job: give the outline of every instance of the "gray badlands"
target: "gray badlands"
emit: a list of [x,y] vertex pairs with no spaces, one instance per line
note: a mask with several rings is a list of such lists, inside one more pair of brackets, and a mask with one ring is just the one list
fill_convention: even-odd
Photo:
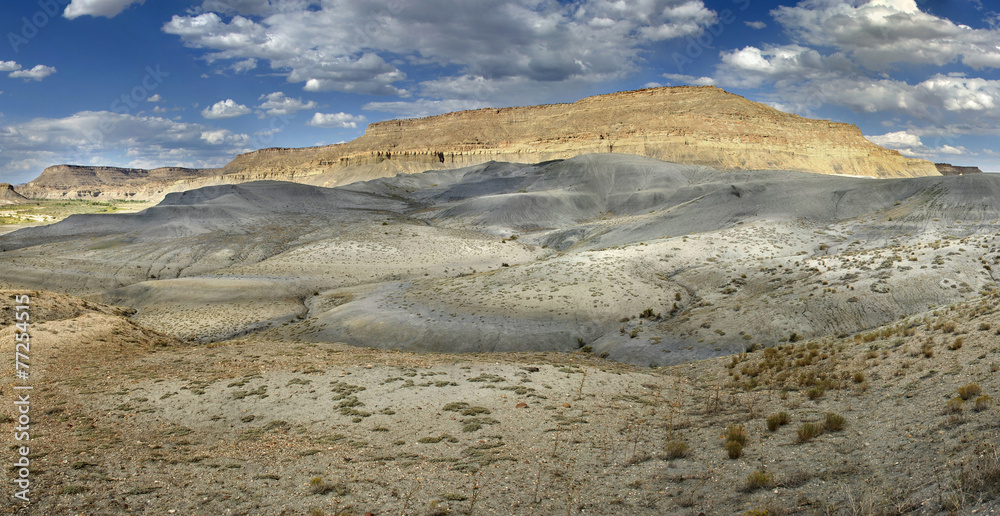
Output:
[[[1000,177],[954,166],[941,176],[925,161],[911,174],[905,159],[885,151],[881,178],[671,163],[647,156],[602,152],[531,164],[490,161],[459,168],[374,178],[330,188],[280,180],[217,184],[168,194],[156,205],[134,213],[78,215],[0,235],[1,351],[14,356],[15,296],[31,296],[32,505],[7,504],[6,514],[609,514],[866,514],[994,514],[1000,511],[1000,416],[994,398],[1000,395],[1000,292],[994,275],[1000,263]],[[118,187],[149,186],[160,181],[136,170]],[[18,415],[9,403],[0,415],[9,426]],[[15,383],[12,362],[2,368],[6,385]],[[4,468],[4,484],[12,485],[17,468]]]
[[[209,187],[169,195],[158,205],[135,214],[73,216],[56,224],[22,230],[4,237],[1,276],[9,288],[42,288],[136,309],[135,322],[175,337],[210,342],[243,335],[265,326],[279,326],[306,342],[343,342],[366,347],[437,352],[570,351],[586,346],[612,359],[642,365],[668,365],[787,341],[793,334],[805,338],[852,334],[941,306],[975,298],[995,281],[991,269],[998,256],[992,236],[1000,214],[1000,177],[985,175],[876,180],[779,171],[724,171],[627,155],[595,154],[534,165],[498,163],[379,179],[332,189],[282,182],[259,182]],[[650,308],[652,317],[632,318]]]

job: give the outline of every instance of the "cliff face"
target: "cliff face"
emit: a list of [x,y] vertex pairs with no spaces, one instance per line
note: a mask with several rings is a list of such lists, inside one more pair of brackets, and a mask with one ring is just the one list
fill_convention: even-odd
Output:
[[7,183],[0,183],[0,205],[4,205],[21,204],[29,202],[27,198],[15,191],[11,184]]
[[943,175],[955,175],[976,174],[983,173],[977,166],[957,166],[947,163],[936,163],[935,165],[939,173]]
[[418,119],[395,120],[370,124],[364,135],[346,144],[300,149],[265,149],[240,156],[218,171],[198,171],[155,179],[152,172],[123,171],[115,175],[94,168],[94,173],[48,171],[29,186],[65,190],[93,185],[87,180],[116,186],[105,191],[147,196],[153,191],[175,191],[202,185],[272,179],[330,186],[395,174],[471,165],[491,161],[537,162],[589,153],[623,153],[643,155],[669,161],[737,169],[774,169],[878,177],[906,177],[939,174],[932,162],[908,158],[867,141],[854,125],[807,119],[783,112],[710,86],[648,89],[589,97],[574,103],[466,111]]

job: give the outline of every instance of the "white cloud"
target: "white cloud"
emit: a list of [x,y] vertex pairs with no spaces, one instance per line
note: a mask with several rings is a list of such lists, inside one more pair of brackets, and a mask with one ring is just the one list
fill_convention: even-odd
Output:
[[159,94],[155,94],[145,100],[147,101],[145,102],[156,103],[162,102],[162,96]]
[[129,6],[136,3],[142,4],[146,0],[72,0],[65,10],[63,16],[71,20],[81,16],[87,15],[96,17],[101,16],[112,18],[120,13]]
[[288,97],[282,92],[276,92],[260,96],[258,100],[265,101],[256,107],[264,111],[264,115],[269,116],[276,116],[289,115],[302,110],[311,109],[315,108],[318,104],[314,101],[304,102],[300,99]]
[[[403,67],[449,67],[458,71],[452,79],[478,78],[492,85],[517,83],[524,92],[549,92],[546,83],[595,82],[617,78],[637,69],[643,50],[656,41],[699,35],[717,17],[701,0],[580,0],[565,2],[530,0],[510,0],[499,2],[469,2],[462,0],[429,0],[419,3],[366,0],[287,1],[247,0],[237,3],[220,0],[204,0],[200,9],[171,19],[162,29],[181,38],[188,47],[205,49],[208,62],[255,59],[269,62],[270,67],[311,92],[330,91],[406,96],[410,93],[399,86],[408,77]],[[462,99],[484,101],[498,99],[494,96]],[[503,96],[499,87],[490,88]]]
[[16,71],[21,69],[21,65],[13,61],[0,61],[0,72],[7,72]]
[[230,67],[234,72],[239,73],[245,73],[249,71],[253,70],[257,68],[257,59],[249,58],[244,60],[238,61],[232,64]]
[[204,118],[209,119],[222,119],[238,117],[251,113],[252,111],[249,107],[237,103],[231,99],[227,99],[218,102],[211,106],[204,109],[201,113]]
[[56,73],[56,68],[39,64],[28,70],[16,70],[9,73],[9,77],[14,78],[22,78],[26,80],[31,80],[40,81],[43,79]]
[[673,74],[667,73],[662,75],[673,84],[703,86],[714,85],[716,81],[712,78],[703,76],[701,77],[682,74]]
[[770,13],[801,44],[831,48],[849,55],[857,64],[872,70],[884,70],[896,63],[931,64],[939,66],[959,60],[971,67],[1000,67],[1000,47],[996,44],[1000,37],[1000,31],[993,29],[975,29],[920,11],[915,0],[874,0],[854,5],[848,2],[829,0],[806,0],[793,7],[781,6]]
[[763,22],[759,21],[744,21],[745,25],[751,28],[759,30],[763,29],[767,27],[767,24]]
[[925,145],[920,136],[912,132],[906,131],[898,131],[879,135],[865,136],[868,140],[878,145],[895,150],[906,156],[927,159],[934,159],[943,156],[960,156],[973,154],[966,148],[962,146],[954,146],[946,143],[934,148]]
[[342,112],[339,113],[325,114],[317,112],[307,124],[314,127],[333,128],[356,128],[359,123],[364,123],[367,119],[362,114],[357,116]]
[[0,127],[0,169],[11,171],[13,175],[9,181],[27,181],[33,179],[46,167],[62,163],[104,165],[146,168],[164,166],[215,167],[223,165],[237,153],[246,152],[252,143],[247,135],[211,128],[204,125],[185,123],[154,116],[136,116],[103,111],[83,111],[64,118],[38,118],[26,122]]

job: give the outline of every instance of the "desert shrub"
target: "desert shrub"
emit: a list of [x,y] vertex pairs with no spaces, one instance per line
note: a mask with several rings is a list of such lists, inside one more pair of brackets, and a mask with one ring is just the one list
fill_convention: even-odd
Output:
[[981,387],[976,383],[971,383],[961,387],[956,391],[960,397],[964,400],[968,400],[972,398],[978,397],[982,392]]
[[779,413],[770,415],[766,419],[767,428],[773,432],[777,430],[779,426],[787,425],[790,421],[790,415],[786,412],[781,412]]
[[949,345],[949,349],[952,350],[956,350],[960,349],[963,345],[965,340],[961,337],[956,337],[953,342]]
[[666,455],[667,459],[673,459],[682,458],[686,456],[688,452],[688,446],[684,441],[676,440],[672,440],[667,443],[666,448]]
[[984,322],[979,324],[978,329],[981,331],[988,331],[991,327],[992,326],[988,323]]
[[960,397],[955,397],[947,402],[945,408],[944,412],[947,414],[961,414],[964,410],[964,400]]
[[825,430],[834,431],[839,431],[844,429],[846,423],[846,419],[841,415],[831,412],[827,412],[825,420],[823,426]]
[[853,378],[854,382],[859,384],[864,382],[865,378],[865,376],[863,372],[859,371],[854,373]]
[[727,442],[733,441],[738,442],[741,446],[745,446],[747,438],[747,431],[743,425],[731,425],[726,428],[725,437]]
[[825,389],[821,386],[816,386],[811,388],[806,392],[807,396],[810,400],[815,400],[823,396]]
[[758,470],[747,476],[746,489],[748,491],[755,491],[761,489],[768,489],[774,485],[774,477],[772,475],[760,470]]
[[952,321],[947,321],[941,325],[941,330],[946,333],[953,333],[956,329],[956,323]]
[[742,456],[744,446],[736,441],[727,441],[726,446],[727,453],[730,459],[736,459]]
[[350,489],[345,485],[341,483],[332,484],[326,483],[321,477],[315,477],[310,480],[310,493],[317,495],[323,495],[332,492],[338,496],[345,496],[350,493]]
[[804,442],[821,435],[822,431],[822,425],[815,423],[803,423],[798,432],[799,441]]
[[988,395],[981,395],[975,399],[974,409],[979,412],[989,409],[994,403],[993,398]]

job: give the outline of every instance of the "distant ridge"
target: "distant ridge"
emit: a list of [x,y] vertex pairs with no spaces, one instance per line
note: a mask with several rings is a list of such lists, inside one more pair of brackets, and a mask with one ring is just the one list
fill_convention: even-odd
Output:
[[636,90],[589,97],[570,104],[478,109],[416,119],[394,120],[370,124],[363,136],[344,144],[298,149],[265,149],[243,154],[219,170],[158,169],[162,173],[131,171],[114,176],[117,180],[103,183],[100,171],[88,175],[79,169],[50,168],[27,186],[35,197],[87,196],[149,198],[209,184],[239,183],[257,180],[285,180],[328,187],[399,174],[472,165],[489,161],[538,162],[590,153],[617,153],[641,155],[669,161],[731,169],[773,169],[886,178],[940,175],[930,161],[909,158],[866,140],[858,128],[850,124],[808,119],[781,111],[710,86],[684,87]]
[[947,163],[936,163],[935,165],[938,171],[943,175],[956,175],[975,174],[984,173],[977,166],[957,166]]
[[8,183],[0,183],[0,205],[24,204],[31,201],[29,199],[15,191],[12,185]]

